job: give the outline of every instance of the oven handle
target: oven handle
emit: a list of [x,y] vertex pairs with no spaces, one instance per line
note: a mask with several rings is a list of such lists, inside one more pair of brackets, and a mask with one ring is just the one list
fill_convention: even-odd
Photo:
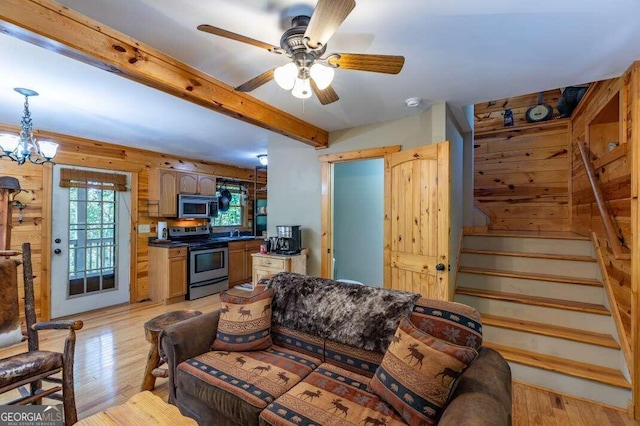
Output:
[[189,252],[193,253],[205,251],[220,251],[220,249],[227,250],[228,250],[228,243],[221,242],[220,244],[225,244],[217,247],[201,248],[189,248]]
[[204,281],[202,282],[189,284],[189,287],[192,288],[200,287],[218,283],[228,280],[228,277],[223,277],[215,279]]

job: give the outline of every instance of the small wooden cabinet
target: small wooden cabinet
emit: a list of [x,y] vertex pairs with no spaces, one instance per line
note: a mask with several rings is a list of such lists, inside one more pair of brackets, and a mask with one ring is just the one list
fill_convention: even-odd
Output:
[[296,255],[288,255],[266,254],[257,253],[252,255],[253,261],[253,277],[252,281],[254,285],[263,277],[269,275],[281,272],[292,272],[306,275],[306,265],[307,261],[306,250],[302,254]]
[[198,194],[203,195],[211,196],[215,196],[216,192],[216,179],[214,176],[206,175],[198,175]]
[[251,255],[259,252],[259,248],[263,241],[261,240],[249,240],[245,241],[235,241],[229,242],[228,252],[229,276],[229,283],[230,287],[240,284],[250,282],[252,278],[252,259]]
[[183,173],[181,172],[177,174],[178,184],[178,193],[183,194],[197,194],[198,184],[198,175],[193,174],[189,173]]
[[177,247],[169,248],[149,246],[149,271],[148,275],[149,289],[149,296],[153,301],[168,304],[183,301],[186,293],[187,273],[187,247]]

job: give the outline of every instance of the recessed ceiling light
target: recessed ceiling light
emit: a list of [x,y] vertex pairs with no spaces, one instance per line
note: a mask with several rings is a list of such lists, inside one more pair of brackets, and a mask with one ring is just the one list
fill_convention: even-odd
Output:
[[422,101],[421,98],[417,97],[412,97],[405,100],[405,102],[406,106],[410,108],[416,108],[420,106]]

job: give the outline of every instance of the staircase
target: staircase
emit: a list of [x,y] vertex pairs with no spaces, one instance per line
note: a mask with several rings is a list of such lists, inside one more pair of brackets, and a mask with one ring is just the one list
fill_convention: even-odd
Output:
[[617,341],[617,333],[602,282],[591,241],[584,237],[569,233],[550,233],[510,232],[488,231],[487,233],[464,236],[457,279],[456,301],[476,307],[482,315],[485,346],[498,350],[511,365],[513,379],[625,409],[632,395],[623,354]]

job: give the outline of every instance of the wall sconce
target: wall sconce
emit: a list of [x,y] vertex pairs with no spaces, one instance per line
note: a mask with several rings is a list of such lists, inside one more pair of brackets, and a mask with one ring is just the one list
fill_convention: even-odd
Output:
[[23,222],[23,209],[27,207],[26,204],[22,203],[21,201],[15,200],[12,203],[12,207],[19,207],[18,222],[21,223]]
[[266,166],[268,165],[268,158],[267,154],[260,154],[262,155],[258,155],[257,157],[259,160],[261,164],[261,165]]

